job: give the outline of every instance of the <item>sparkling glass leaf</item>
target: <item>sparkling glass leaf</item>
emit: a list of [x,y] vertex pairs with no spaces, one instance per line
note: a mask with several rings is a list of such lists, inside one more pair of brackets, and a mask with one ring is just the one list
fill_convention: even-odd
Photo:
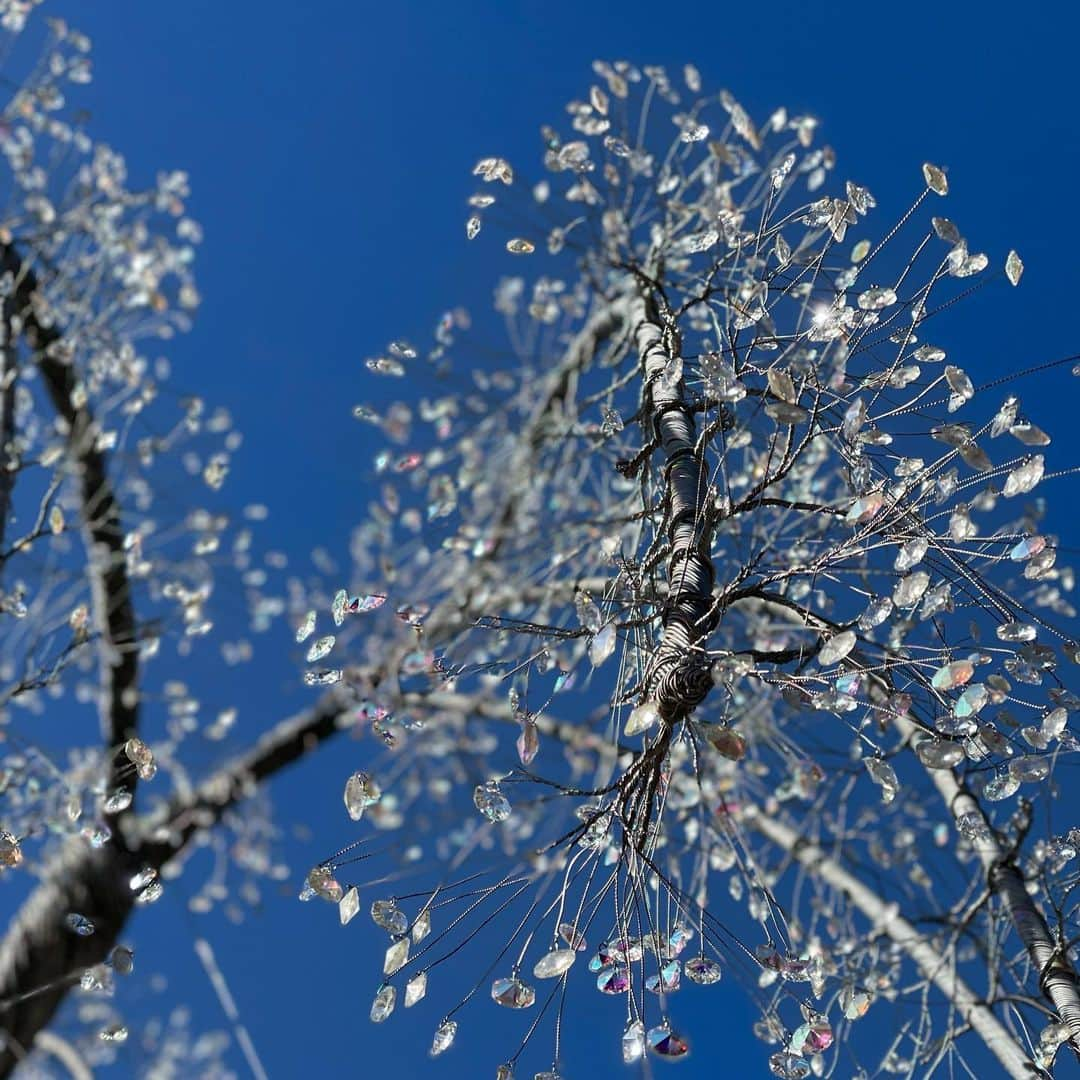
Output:
[[322,659],[329,654],[335,643],[336,639],[334,635],[327,635],[316,640],[309,648],[306,655],[306,661],[309,663],[315,663]]
[[614,653],[617,643],[616,627],[613,622],[604,627],[592,638],[589,648],[590,661],[595,668],[601,665]]
[[964,760],[963,748],[957,743],[929,738],[919,743],[916,747],[916,754],[924,766],[931,769],[946,769],[954,767]]
[[1009,772],[1005,772],[995,776],[985,784],[983,793],[988,801],[1002,801],[1010,797],[1018,791],[1020,784],[1020,780]]
[[492,986],[491,995],[496,1004],[510,1009],[524,1009],[532,1006],[535,1001],[535,990],[517,977],[496,979]]
[[414,976],[406,983],[403,1003],[405,1008],[411,1008],[426,996],[428,976],[426,971],[421,971]]
[[924,163],[923,168],[923,175],[928,188],[936,194],[943,196],[947,194],[948,190],[948,184],[946,176],[943,170],[936,166],[930,163]]
[[455,1039],[458,1026],[457,1022],[448,1019],[440,1023],[435,1032],[429,1053],[431,1057],[439,1056],[451,1047]]
[[363,771],[357,771],[350,776],[346,783],[343,796],[345,805],[350,818],[355,821],[360,820],[366,808],[378,802],[381,797],[381,790],[371,775]]
[[339,916],[341,925],[346,925],[358,914],[360,906],[358,889],[353,885],[344,894],[338,904]]
[[624,1031],[621,1040],[622,1061],[626,1064],[632,1064],[644,1057],[646,1046],[645,1027],[639,1019],[630,1022]]
[[528,720],[522,725],[522,729],[516,742],[516,746],[520,762],[524,766],[529,767],[539,751],[539,733],[535,721]]
[[296,630],[295,639],[297,643],[303,643],[314,631],[316,623],[316,612],[313,610],[309,610]]
[[406,915],[398,907],[395,900],[379,900],[372,903],[370,914],[374,923],[392,935],[397,936],[405,933],[408,928],[408,921]]
[[334,876],[330,868],[324,865],[313,868],[307,876],[307,884],[319,897],[329,902],[338,903],[343,899],[344,891]]
[[887,761],[879,758],[865,758],[864,763],[874,783],[881,787],[882,803],[891,803],[899,791],[900,786],[895,770]]
[[624,736],[631,737],[638,735],[659,723],[661,718],[658,704],[653,701],[645,701],[634,708],[631,712],[624,727]]
[[587,946],[585,936],[573,923],[565,922],[561,922],[557,928],[558,936],[572,949],[576,951],[581,951],[585,950]]
[[571,949],[557,949],[549,952],[539,959],[533,969],[534,976],[539,979],[556,978],[568,971],[576,959],[576,952]]
[[498,823],[506,820],[510,816],[511,808],[509,801],[502,792],[497,781],[491,780],[477,786],[474,791],[473,800],[476,807],[486,819],[494,823]]
[[855,632],[848,630],[839,633],[828,639],[822,646],[818,653],[818,664],[823,667],[830,667],[846,658],[855,646],[857,640]]
[[684,969],[687,978],[699,985],[711,985],[719,981],[722,976],[722,969],[719,963],[705,957],[700,956],[691,959],[686,962]]
[[931,681],[932,686],[938,690],[949,690],[966,684],[973,677],[975,669],[973,664],[968,659],[949,663],[936,670]]
[[370,1020],[375,1023],[380,1023],[386,1020],[394,1010],[396,1002],[396,990],[393,986],[383,985],[378,990],[373,1001],[370,1012]]
[[737,730],[726,726],[715,724],[703,725],[704,732],[709,742],[717,752],[727,759],[734,761],[739,761],[745,756],[747,745],[745,737]]
[[579,590],[575,597],[575,607],[577,616],[582,627],[590,633],[595,635],[601,629],[602,621],[600,610],[587,592]]
[[686,1056],[689,1051],[689,1043],[679,1034],[674,1031],[666,1022],[649,1030],[647,1036],[648,1047],[656,1056],[668,1059],[678,1059]]
[[386,976],[392,975],[407,963],[410,942],[408,937],[404,937],[394,942],[389,946],[385,954],[383,972]]
[[1024,269],[1023,263],[1019,256],[1015,250],[1010,250],[1007,257],[1005,265],[1005,272],[1008,280],[1014,287],[1018,285]]
[[65,925],[72,932],[79,936],[86,937],[92,935],[95,931],[94,925],[90,919],[78,913],[71,913],[65,916]]
[[771,1073],[782,1080],[802,1080],[810,1074],[811,1068],[810,1063],[800,1055],[791,1053],[787,1051],[778,1051],[769,1057],[769,1068]]
[[411,929],[411,936],[414,944],[417,944],[424,940],[431,932],[431,924],[430,911],[426,908],[418,916]]

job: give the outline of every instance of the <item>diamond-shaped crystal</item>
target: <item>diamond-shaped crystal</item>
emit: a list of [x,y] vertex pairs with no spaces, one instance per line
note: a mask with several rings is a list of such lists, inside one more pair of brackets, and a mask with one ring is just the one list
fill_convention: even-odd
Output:
[[426,994],[428,977],[426,971],[421,971],[406,983],[404,998],[404,1007],[410,1008],[418,1002],[423,999]]
[[404,966],[408,959],[410,942],[408,937],[403,937],[390,945],[386,951],[384,959],[384,975],[391,975]]
[[360,906],[358,889],[353,885],[345,893],[338,904],[340,922],[342,926],[346,925],[358,914]]
[[414,943],[419,943],[425,939],[430,933],[431,929],[430,911],[426,909],[419,914],[411,929],[411,935]]

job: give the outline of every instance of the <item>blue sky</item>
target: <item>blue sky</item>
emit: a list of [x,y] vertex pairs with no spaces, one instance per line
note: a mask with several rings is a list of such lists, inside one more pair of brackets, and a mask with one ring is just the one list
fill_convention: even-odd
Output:
[[[708,85],[729,87],[758,118],[780,104],[822,118],[821,138],[838,149],[839,172],[871,188],[885,217],[898,215],[918,190],[924,159],[950,167],[950,214],[996,264],[1015,246],[1028,267],[1020,291],[971,302],[965,369],[989,377],[1080,350],[1076,304],[1078,219],[1072,205],[1080,154],[1074,110],[1077,18],[1063,6],[908,2],[891,6],[811,3],[714,4],[511,2],[192,0],[176,3],[112,0],[94,5],[50,0],[48,6],[94,37],[96,80],[86,93],[95,132],[126,154],[134,183],[162,168],[185,168],[193,178],[192,211],[207,231],[197,272],[204,301],[193,332],[170,347],[179,384],[231,409],[246,437],[225,493],[232,504],[268,503],[273,543],[300,566],[316,544],[342,557],[364,506],[373,447],[348,413],[372,392],[361,362],[396,337],[424,338],[438,313],[456,303],[483,309],[504,266],[491,246],[466,245],[462,228],[472,164],[486,153],[538,165],[538,127],[587,90],[594,57],[699,67]],[[381,941],[360,922],[341,932],[331,911],[296,905],[292,886],[237,929],[215,917],[200,926],[168,899],[140,919],[134,933],[148,967],[173,973],[168,999],[183,997],[212,1025],[221,1019],[189,945],[195,930],[210,937],[245,1021],[272,1077],[299,1077],[311,1069],[451,1078],[494,1074],[494,1051],[472,1059],[481,1037],[430,1065],[423,1054],[437,1015],[372,1028],[366,1019]],[[312,840],[291,839],[288,854],[297,872],[350,838],[339,802],[343,763],[337,754],[311,760],[275,785],[280,818],[312,829]],[[744,1076],[763,1066],[764,1048],[748,1037],[749,1010],[731,987],[685,1010],[691,1035],[697,1018],[702,1049],[678,1070],[684,1076]],[[222,693],[243,698],[242,722],[254,733],[303,703],[297,675],[266,661]],[[1077,460],[1074,414],[1080,383],[1059,375],[1055,393],[1027,402],[1032,419],[1056,435],[1056,462]],[[577,1022],[567,1030],[567,1077],[616,1075],[618,1048]],[[733,1033],[704,1050],[718,1017]],[[202,670],[204,680],[238,676]]]

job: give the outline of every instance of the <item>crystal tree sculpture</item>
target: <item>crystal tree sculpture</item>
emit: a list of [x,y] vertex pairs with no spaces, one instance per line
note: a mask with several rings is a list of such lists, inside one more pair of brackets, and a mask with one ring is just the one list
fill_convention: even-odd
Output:
[[[972,288],[1020,284],[1022,260],[1011,251],[997,273],[946,216],[947,174],[930,163],[913,172],[913,204],[894,225],[881,225],[867,187],[835,183],[833,151],[814,146],[815,120],[778,110],[760,124],[727,92],[708,92],[689,66],[679,86],[663,69],[597,62],[590,93],[542,135],[545,177],[525,192],[511,163],[493,156],[477,163],[465,234],[534,274],[499,279],[494,297],[515,361],[502,369],[480,358],[489,324],[449,311],[428,348],[397,341],[366,363],[373,376],[416,386],[412,402],[354,409],[386,439],[375,465],[382,492],[354,537],[352,587],[296,612],[309,686],[331,685],[369,751],[363,771],[342,777],[345,806],[361,837],[310,872],[302,896],[336,902],[343,925],[363,910],[388,936],[384,967],[372,980],[372,1022],[441,994],[431,1055],[446,1053],[476,1013],[499,1080],[526,1069],[547,1080],[563,1070],[561,1041],[579,995],[606,994],[626,1027],[612,1059],[682,1058],[695,1038],[676,1024],[680,998],[735,978],[757,1004],[764,1063],[775,1076],[852,1075],[851,1061],[905,1075],[1049,1074],[1061,1044],[1080,1050],[1074,891],[1078,832],[1047,810],[1076,742],[1068,720],[1080,702],[1064,681],[1080,654],[1071,636],[1073,578],[1044,523],[1043,483],[1065,473],[1011,388],[984,384],[955,327]],[[395,885],[369,885],[380,830],[397,830]],[[862,1017],[901,1007],[904,1021],[885,1032]]]

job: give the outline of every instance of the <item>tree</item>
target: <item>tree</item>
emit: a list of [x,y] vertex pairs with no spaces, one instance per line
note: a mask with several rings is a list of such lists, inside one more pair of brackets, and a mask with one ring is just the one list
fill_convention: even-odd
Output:
[[[1046,434],[1021,413],[1017,397],[989,394],[946,353],[956,301],[987,282],[1019,284],[1024,266],[1014,251],[997,277],[935,205],[949,190],[945,171],[928,163],[914,204],[891,229],[873,229],[874,196],[855,182],[830,195],[833,154],[812,147],[815,121],[779,110],[759,126],[728,92],[706,93],[692,67],[678,90],[663,70],[599,63],[588,100],[569,104],[570,130],[543,129],[545,169],[528,206],[510,204],[509,255],[547,259],[536,279],[503,278],[495,293],[518,367],[473,374],[475,387],[420,404],[435,439],[408,430],[408,408],[357,411],[410,449],[379,457],[392,483],[354,546],[370,595],[335,600],[336,620],[392,594],[412,632],[368,627],[358,652],[343,636],[318,638],[311,663],[335,646],[350,666],[311,669],[311,680],[349,685],[389,747],[386,763],[352,777],[345,798],[355,818],[380,799],[379,775],[393,776],[394,819],[444,815],[455,824],[437,846],[454,870],[408,896],[376,899],[370,914],[392,936],[370,1016],[376,1023],[425,996],[434,977],[452,985],[430,1052],[446,1052],[475,994],[530,1013],[498,1076],[509,1077],[546,1031],[559,1076],[561,1027],[585,980],[625,1004],[624,1060],[683,1057],[689,1039],[673,1024],[681,981],[711,985],[729,968],[757,999],[772,1073],[791,1078],[845,1067],[837,1056],[908,1076],[991,1067],[1012,1077],[1048,1074],[1061,1045],[1080,1050],[1073,894],[1076,833],[1053,828],[1051,810],[1073,739],[1067,717],[1078,701],[1059,666],[1079,657],[1070,635],[1072,571],[1057,565],[1057,538],[1042,531],[1043,499],[1024,499],[1046,478]],[[467,320],[451,313],[426,360],[401,341],[367,366],[389,377],[445,370]],[[465,234],[476,241],[519,183],[508,161],[482,158]],[[352,845],[311,871],[308,892],[338,903],[345,923],[359,910]],[[894,1038],[857,1022],[883,998],[903,1017]],[[477,813],[470,823],[460,793],[470,788]]]
[[[547,261],[536,279],[503,278],[495,295],[516,360],[508,371],[473,362],[487,328],[451,311],[425,353],[401,340],[367,363],[375,374],[418,381],[421,402],[355,412],[386,435],[381,498],[356,534],[349,590],[317,587],[291,598],[314,702],[216,771],[189,776],[190,695],[159,667],[209,633],[213,580],[250,569],[250,537],[210,511],[152,509],[153,494],[176,491],[187,469],[214,489],[228,470],[228,419],[168,401],[136,342],[182,325],[197,296],[187,270],[199,228],[183,217],[184,177],[169,174],[144,196],[126,191],[122,160],[56,119],[66,82],[86,78],[85,41],[54,23],[43,63],[12,102],[4,145],[17,191],[5,236],[4,571],[8,710],[33,710],[61,689],[99,712],[101,737],[64,766],[9,739],[2,856],[38,878],[0,948],[5,1073],[32,1046],[73,984],[94,990],[131,966],[121,935],[135,904],[153,901],[195,843],[231,828],[249,867],[273,866],[250,827],[262,814],[246,797],[307,750],[349,730],[378,748],[365,771],[341,778],[361,838],[308,873],[304,896],[335,901],[346,924],[364,905],[391,936],[372,1020],[452,986],[431,1052],[449,1050],[459,1021],[477,992],[525,1015],[521,1032],[507,1024],[504,1075],[540,1054],[559,1067],[564,1004],[593,983],[626,1009],[623,1059],[682,1057],[690,1037],[674,1027],[680,983],[740,979],[756,1003],[773,1073],[792,1077],[861,1061],[911,1075],[992,1065],[1010,1077],[1050,1072],[1059,1046],[1080,1047],[1072,894],[1075,836],[1049,827],[1076,702],[1057,667],[1078,657],[1067,630],[1072,582],[1029,494],[1046,479],[1045,436],[1010,399],[988,418],[974,382],[939,346],[965,290],[994,278],[944,217],[918,232],[947,178],[929,164],[914,207],[876,243],[846,237],[872,229],[873,196],[853,183],[831,196],[832,153],[813,147],[814,121],[780,112],[758,127],[730,95],[705,94],[691,68],[677,90],[663,71],[600,63],[588,101],[573,104],[569,132],[544,131],[547,179],[524,202],[506,161],[482,159],[466,235],[483,244],[508,208],[510,257]],[[858,1021],[886,1000],[904,1008],[896,1037]],[[169,723],[151,735],[140,704],[168,701]],[[250,601],[257,626],[281,610],[270,588]],[[100,1028],[107,1049],[122,1033],[113,1019]],[[1010,253],[1004,275],[1016,285],[1023,265]],[[420,884],[369,889],[383,875]]]

